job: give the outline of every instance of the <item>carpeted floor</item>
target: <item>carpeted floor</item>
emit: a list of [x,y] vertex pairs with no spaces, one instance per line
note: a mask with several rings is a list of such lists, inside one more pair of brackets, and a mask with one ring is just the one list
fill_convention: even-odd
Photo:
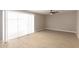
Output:
[[72,33],[63,32],[57,31],[53,31],[46,30],[38,32],[28,35],[15,39],[9,40],[6,44],[2,45],[0,45],[0,47],[7,48],[78,48],[79,46],[79,39],[77,39],[76,35]]

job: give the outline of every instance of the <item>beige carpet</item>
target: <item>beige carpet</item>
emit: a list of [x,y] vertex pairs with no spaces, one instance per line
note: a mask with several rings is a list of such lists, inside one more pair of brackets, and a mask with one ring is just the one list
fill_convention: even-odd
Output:
[[71,33],[57,31],[53,31],[45,30],[43,31],[37,32],[29,35],[27,36],[28,35],[15,39],[9,40],[7,44],[6,44],[1,47],[12,48],[78,48],[79,46],[79,41],[76,36],[75,34]]

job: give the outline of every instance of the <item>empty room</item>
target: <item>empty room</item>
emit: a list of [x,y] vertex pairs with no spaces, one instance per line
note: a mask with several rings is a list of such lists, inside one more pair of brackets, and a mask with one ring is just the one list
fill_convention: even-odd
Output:
[[3,48],[79,48],[79,11],[77,10],[0,10],[0,47]]

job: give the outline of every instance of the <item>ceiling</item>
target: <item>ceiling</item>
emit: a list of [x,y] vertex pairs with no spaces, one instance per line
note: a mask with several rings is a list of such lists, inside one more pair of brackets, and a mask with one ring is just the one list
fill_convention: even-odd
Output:
[[31,12],[42,14],[49,14],[49,10],[28,10]]
[[[49,14],[50,10],[27,10],[30,12],[42,14],[47,15]],[[75,11],[73,10],[55,10],[58,11],[60,13],[71,11]]]

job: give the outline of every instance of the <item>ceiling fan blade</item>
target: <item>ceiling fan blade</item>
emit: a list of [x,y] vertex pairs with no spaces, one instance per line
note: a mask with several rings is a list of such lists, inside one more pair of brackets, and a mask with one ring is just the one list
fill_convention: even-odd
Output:
[[59,13],[58,11],[54,10],[50,10],[50,14],[54,14]]

